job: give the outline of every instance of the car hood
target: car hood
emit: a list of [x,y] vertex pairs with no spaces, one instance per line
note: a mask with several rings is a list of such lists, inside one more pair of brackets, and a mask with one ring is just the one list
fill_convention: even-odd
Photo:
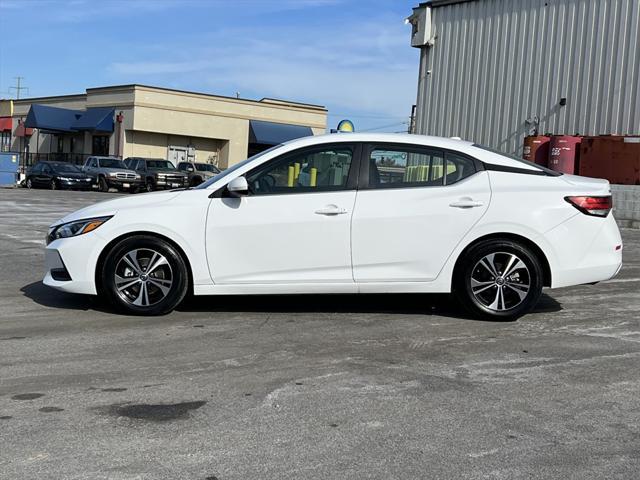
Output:
[[83,219],[113,215],[121,210],[163,203],[171,200],[182,193],[182,191],[163,191],[144,194],[138,194],[130,196],[124,196],[119,198],[98,203],[76,211],[66,216],[55,222],[52,226],[56,226],[61,224]]

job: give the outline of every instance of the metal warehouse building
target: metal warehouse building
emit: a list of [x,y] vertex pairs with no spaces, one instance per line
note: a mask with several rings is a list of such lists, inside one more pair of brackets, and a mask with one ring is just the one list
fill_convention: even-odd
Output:
[[520,154],[524,137],[534,132],[573,135],[640,134],[640,0],[433,0],[419,5],[408,20],[412,25],[412,45],[421,50],[418,92],[414,129],[416,133],[446,136],[457,136],[511,153]]

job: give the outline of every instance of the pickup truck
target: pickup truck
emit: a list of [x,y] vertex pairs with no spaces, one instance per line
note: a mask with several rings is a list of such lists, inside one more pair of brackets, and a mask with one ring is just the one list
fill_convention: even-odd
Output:
[[143,188],[149,192],[156,190],[162,189],[181,188],[189,186],[189,179],[187,174],[177,170],[171,162],[163,159],[136,157],[130,157],[124,160],[126,166],[140,175],[143,180]]
[[143,185],[143,180],[141,176],[127,167],[122,160],[112,157],[90,156],[87,159],[81,170],[86,174],[92,177],[95,181],[100,191],[104,192],[108,192],[110,188],[115,188],[121,191],[128,191],[134,193]]
[[213,164],[196,162],[179,162],[177,168],[179,170],[187,173],[189,178],[189,185],[193,187],[208,180],[212,177],[220,173],[220,170],[215,166]]

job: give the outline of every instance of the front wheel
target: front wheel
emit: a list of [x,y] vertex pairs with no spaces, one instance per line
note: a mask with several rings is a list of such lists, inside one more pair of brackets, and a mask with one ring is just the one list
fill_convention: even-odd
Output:
[[26,186],[28,189],[32,189],[34,186],[32,181],[31,178],[27,178],[26,182]]
[[513,241],[492,239],[480,243],[472,247],[465,255],[456,271],[455,292],[462,304],[474,315],[490,319],[503,320],[513,320],[531,311],[540,299],[543,283],[543,272],[538,258],[528,247]]
[[98,187],[99,191],[105,193],[109,191],[109,187],[107,182],[105,178],[103,177],[99,177],[98,182]]
[[145,187],[146,192],[152,192],[155,190],[153,181],[151,180],[147,180]]
[[58,187],[56,182],[53,178],[50,182],[49,187],[52,190],[56,190]]
[[137,235],[123,240],[114,246],[107,255],[101,274],[101,289],[111,303],[124,313],[140,315],[160,315],[170,312],[182,301],[188,290],[188,272],[186,264],[180,253],[169,243],[156,237],[144,235]]

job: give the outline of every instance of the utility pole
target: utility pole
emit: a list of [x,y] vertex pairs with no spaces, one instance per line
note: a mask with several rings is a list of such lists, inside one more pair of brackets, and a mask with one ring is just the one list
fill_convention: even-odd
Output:
[[22,80],[24,80],[24,77],[18,76],[19,77],[14,77],[16,81],[16,86],[13,86],[9,87],[9,90],[16,90],[16,99],[20,99],[22,89],[23,90],[27,90],[28,92],[28,87],[24,87],[20,85],[22,85]]

